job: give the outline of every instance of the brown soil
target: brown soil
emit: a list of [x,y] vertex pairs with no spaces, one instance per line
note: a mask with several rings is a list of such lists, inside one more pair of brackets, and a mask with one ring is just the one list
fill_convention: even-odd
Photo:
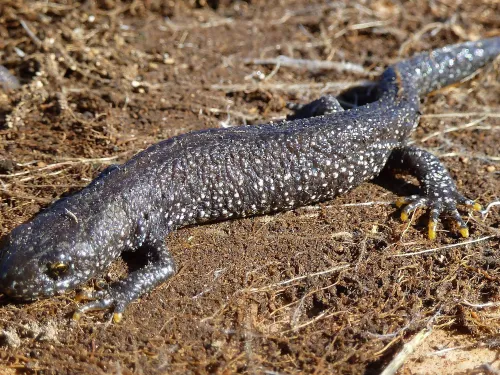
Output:
[[[415,190],[415,185],[383,177],[331,202],[275,215],[183,229],[167,239],[181,269],[178,275],[128,307],[122,324],[111,324],[106,312],[89,314],[77,323],[69,318],[77,306],[72,294],[22,305],[1,297],[0,313],[1,338],[0,373],[75,374],[279,374],[380,373],[414,335],[427,326],[444,333],[420,356],[412,357],[401,373],[484,373],[499,366],[485,351],[495,351],[500,346],[498,308],[471,306],[500,301],[500,211],[494,206],[483,222],[477,214],[468,217],[473,243],[466,245],[451,225],[443,225],[435,242],[425,239],[425,215],[418,213],[410,226],[401,223],[394,207],[384,203]],[[82,188],[108,164],[122,162],[151,143],[191,130],[266,121],[286,116],[286,101],[305,102],[327,92],[338,94],[344,86],[376,77],[385,66],[413,53],[468,39],[498,35],[500,6],[496,0],[391,2],[387,1],[226,1],[209,0],[171,1],[151,0],[39,1],[5,0],[0,3],[0,61],[21,79],[22,89],[0,95],[0,233],[4,235],[61,195]],[[470,80],[432,95],[423,105],[424,118],[414,137],[418,144],[436,153],[448,167],[463,193],[484,203],[500,199],[500,68],[498,60]],[[280,56],[359,64],[364,70],[343,69],[315,72],[283,66],[245,64],[245,60]],[[448,358],[441,371],[432,368],[445,354],[428,357],[430,352],[461,345],[470,365],[465,365],[459,354]],[[127,273],[124,262],[118,262],[104,279],[113,280]],[[408,254],[433,247],[437,250],[419,255]]]

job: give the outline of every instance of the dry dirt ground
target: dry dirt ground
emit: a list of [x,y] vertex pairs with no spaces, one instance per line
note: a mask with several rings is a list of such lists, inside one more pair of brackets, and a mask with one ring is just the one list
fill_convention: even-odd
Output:
[[[183,229],[166,239],[180,267],[179,274],[130,306],[121,324],[112,324],[106,312],[88,314],[79,323],[69,319],[77,305],[73,293],[24,305],[0,297],[0,373],[55,374],[379,374],[411,342],[417,351],[406,359],[400,374],[499,373],[500,281],[500,209],[493,205],[484,219],[464,212],[472,232],[469,240],[460,239],[453,225],[444,220],[435,242],[425,238],[425,212],[417,212],[410,225],[401,222],[391,200],[416,191],[416,180],[384,176],[335,200],[291,212]],[[326,93],[338,94],[345,88],[374,78],[388,65],[413,53],[461,41],[500,34],[500,6],[498,0],[379,1],[231,1],[227,0],[169,1],[68,0],[48,1],[5,0],[0,3],[0,62],[21,80],[21,89],[0,95],[0,234],[4,235],[62,195],[80,189],[109,164],[122,162],[150,144],[181,133],[212,127],[257,123],[286,116],[286,101],[305,102]],[[414,135],[415,143],[435,153],[448,166],[461,191],[484,204],[500,200],[500,65],[498,60],[466,82],[437,92],[424,101],[422,123]],[[322,69],[274,63],[279,55],[326,62]],[[107,283],[126,275],[130,261],[118,261],[102,279]]]

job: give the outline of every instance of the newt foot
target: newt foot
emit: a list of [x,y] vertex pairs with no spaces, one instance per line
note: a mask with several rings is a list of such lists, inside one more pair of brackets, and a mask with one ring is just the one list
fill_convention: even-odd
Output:
[[446,214],[452,217],[459,227],[458,231],[463,238],[469,237],[469,230],[467,225],[461,216],[457,208],[457,204],[465,205],[467,207],[475,211],[479,211],[483,208],[481,205],[457,193],[454,199],[448,198],[445,200],[416,195],[398,198],[395,203],[397,208],[402,208],[400,216],[401,220],[405,222],[409,220],[409,215],[418,208],[424,207],[430,210],[428,226],[428,238],[434,240],[437,236],[436,231],[439,217],[443,214]]

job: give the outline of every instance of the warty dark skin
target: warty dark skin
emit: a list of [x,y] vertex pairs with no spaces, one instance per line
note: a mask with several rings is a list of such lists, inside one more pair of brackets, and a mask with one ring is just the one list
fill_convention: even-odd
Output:
[[78,319],[86,311],[96,309],[113,309],[115,321],[119,321],[127,305],[176,273],[176,267],[163,239],[167,234],[186,225],[272,213],[331,199],[378,175],[384,167],[407,171],[420,179],[422,195],[403,198],[398,203],[404,206],[401,217],[405,220],[416,207],[424,206],[430,209],[429,237],[434,239],[439,216],[444,213],[452,216],[458,223],[462,236],[468,237],[468,230],[456,207],[461,204],[478,210],[480,206],[460,194],[446,169],[436,157],[407,143],[412,132],[418,124],[420,113],[420,97],[442,87],[462,80],[500,54],[500,37],[446,47],[419,55],[391,66],[383,74],[378,84],[378,101],[345,111],[333,97],[324,97],[307,105],[297,107],[295,120],[260,125],[198,131],[175,137],[153,145],[122,165],[109,167],[88,186],[72,196],[61,199],[37,215],[29,222],[16,227],[0,244],[0,290],[9,296],[30,300],[73,289],[105,270],[122,252],[146,249],[153,252],[148,264],[132,273],[123,281],[97,294],[96,300],[81,306],[74,315]]

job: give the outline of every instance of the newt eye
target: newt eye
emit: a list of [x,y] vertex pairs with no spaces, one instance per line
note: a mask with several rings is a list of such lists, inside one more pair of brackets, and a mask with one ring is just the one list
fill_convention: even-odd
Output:
[[56,262],[54,263],[50,263],[47,265],[48,269],[49,276],[53,278],[53,279],[57,279],[65,275],[68,270],[68,265],[62,262]]

